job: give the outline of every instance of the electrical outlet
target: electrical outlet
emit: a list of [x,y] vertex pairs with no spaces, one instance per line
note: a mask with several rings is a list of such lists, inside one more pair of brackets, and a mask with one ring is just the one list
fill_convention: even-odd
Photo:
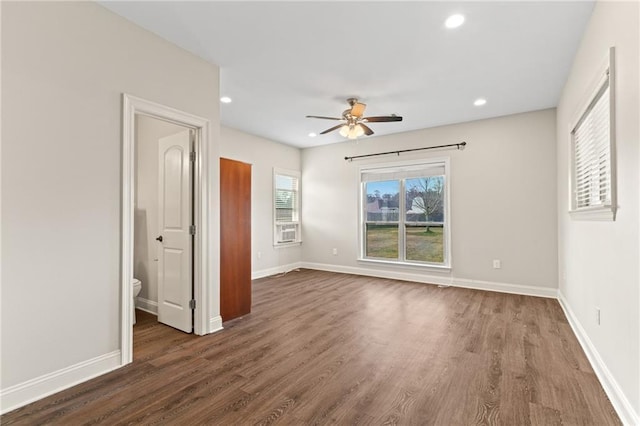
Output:
[[493,268],[496,269],[501,269],[501,260],[497,259],[494,259],[493,262]]
[[261,259],[262,254],[261,251],[258,251],[257,254],[257,259]]
[[339,255],[338,254],[338,250],[337,248],[333,248],[332,253],[335,256]]
[[597,325],[600,325],[601,323],[601,311],[599,307],[596,307],[596,321]]

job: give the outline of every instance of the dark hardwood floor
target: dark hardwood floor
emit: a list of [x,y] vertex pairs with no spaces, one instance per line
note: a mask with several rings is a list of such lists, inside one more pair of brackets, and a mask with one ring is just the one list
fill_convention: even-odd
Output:
[[412,283],[306,270],[284,276],[253,281],[253,313],[225,324],[225,331],[203,337],[184,334],[155,322],[155,318],[138,310],[138,323],[134,329],[134,362],[126,367],[74,387],[4,415],[1,424],[115,425],[120,424],[214,424],[218,425],[287,424],[361,424],[454,425],[487,424],[516,425],[617,425],[619,420],[555,300]]

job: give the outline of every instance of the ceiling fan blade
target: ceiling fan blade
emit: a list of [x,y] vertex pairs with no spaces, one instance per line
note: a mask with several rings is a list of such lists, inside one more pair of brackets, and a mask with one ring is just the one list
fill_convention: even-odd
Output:
[[307,115],[306,118],[315,118],[320,119],[337,120],[345,120],[342,118],[331,117],[321,116]]
[[365,123],[360,122],[359,125],[363,128],[365,135],[369,136],[373,134],[374,134],[373,130],[364,124]]
[[360,118],[363,114],[366,107],[366,104],[356,102],[352,107],[351,110],[350,114],[355,117]]
[[394,115],[390,116],[385,116],[367,117],[363,118],[362,121],[369,122],[398,122],[403,120],[402,116],[397,116]]
[[324,131],[319,134],[322,135],[333,131],[338,129],[344,125],[345,124],[339,124]]

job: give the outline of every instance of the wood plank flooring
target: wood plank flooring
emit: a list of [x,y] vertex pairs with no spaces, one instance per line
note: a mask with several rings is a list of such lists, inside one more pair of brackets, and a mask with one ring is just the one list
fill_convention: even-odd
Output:
[[225,331],[202,337],[184,334],[155,322],[155,317],[138,311],[138,323],[134,328],[134,362],[126,367],[74,387],[4,415],[1,424],[119,425],[124,424],[236,425],[305,424],[502,425],[618,425],[619,420],[555,300],[412,283],[316,271],[304,270],[277,277],[253,281],[253,313],[225,324]]

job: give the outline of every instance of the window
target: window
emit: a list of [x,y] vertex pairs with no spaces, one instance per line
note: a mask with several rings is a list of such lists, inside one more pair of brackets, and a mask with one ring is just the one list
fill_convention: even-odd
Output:
[[301,242],[300,216],[299,181],[299,172],[276,169],[274,169],[274,245],[279,246],[283,245],[296,244]]
[[450,265],[448,214],[448,160],[439,159],[417,164],[416,163],[360,169],[362,206],[361,259],[383,261],[405,264],[446,267]]
[[571,131],[572,162],[571,209],[572,216],[580,219],[611,220],[615,219],[615,180],[613,155],[613,77],[612,66],[613,51],[610,51],[610,62],[597,81],[593,88],[592,94],[586,107],[582,111]]

